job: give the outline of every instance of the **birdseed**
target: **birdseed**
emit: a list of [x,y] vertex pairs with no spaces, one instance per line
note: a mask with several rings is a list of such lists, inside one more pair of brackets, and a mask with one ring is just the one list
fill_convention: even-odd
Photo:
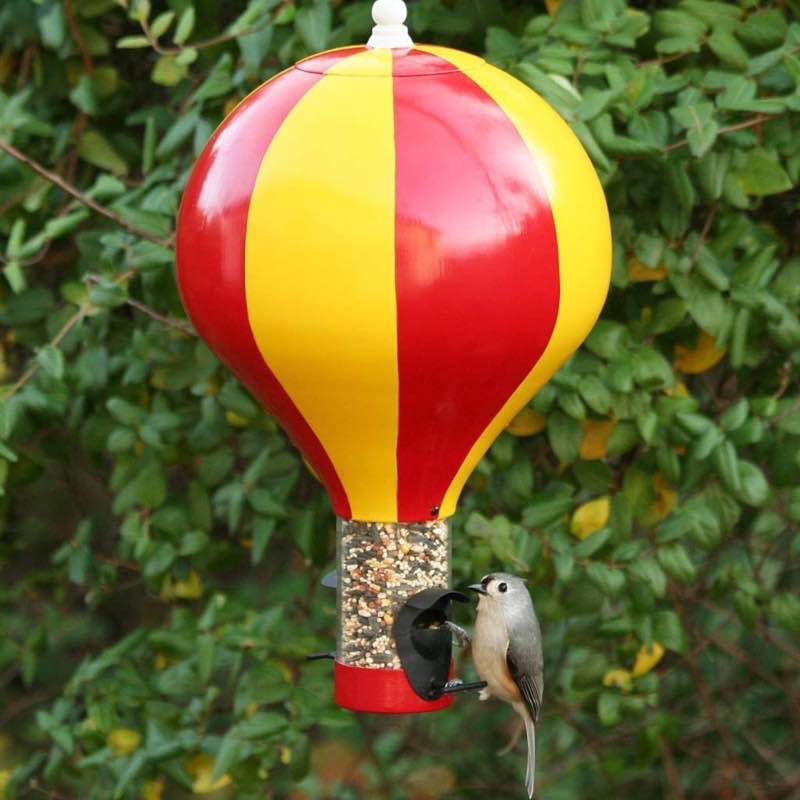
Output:
[[348,665],[372,668],[401,668],[392,631],[392,626],[397,612],[409,597],[426,588],[450,586],[450,527],[447,519],[418,523],[372,523],[339,519],[337,525],[338,568],[337,597],[339,627],[337,659]]

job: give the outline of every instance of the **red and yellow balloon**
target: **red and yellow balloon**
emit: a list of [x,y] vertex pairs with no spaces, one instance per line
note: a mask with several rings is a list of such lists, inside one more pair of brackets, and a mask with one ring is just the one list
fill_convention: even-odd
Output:
[[338,516],[373,521],[422,521],[452,515],[466,478],[497,435],[588,335],[603,305],[610,280],[611,238],[603,191],[588,156],[564,120],[528,87],[473,55],[441,47],[415,46],[409,49],[350,47],[316,55],[273,78],[246,98],[219,127],[202,154],[190,178],[178,218],[178,276],[184,303],[200,335],[284,427],[325,485]]

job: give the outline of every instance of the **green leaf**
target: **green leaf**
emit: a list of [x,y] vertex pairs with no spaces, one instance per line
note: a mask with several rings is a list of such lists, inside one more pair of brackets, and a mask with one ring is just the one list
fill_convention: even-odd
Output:
[[770,489],[762,470],[756,465],[748,461],[739,460],[739,473],[741,481],[741,489],[739,493],[740,499],[749,506],[761,506],[769,500],[770,493]]
[[753,196],[766,196],[787,191],[792,188],[793,182],[787,173],[775,159],[762,150],[752,150],[749,155],[744,165],[735,172],[736,180],[740,188],[745,194]]
[[160,38],[170,27],[175,17],[175,11],[165,11],[157,16],[150,24],[150,29],[151,33],[155,39]]
[[800,598],[796,595],[785,592],[776,595],[771,599],[768,610],[769,616],[778,624],[795,633],[800,633]]
[[733,34],[726,31],[717,30],[708,38],[707,42],[714,54],[718,56],[723,63],[738,70],[743,71],[747,69],[748,63],[748,54],[744,47],[740,44]]
[[125,36],[116,41],[116,47],[119,49],[134,49],[148,47],[150,46],[149,40],[145,36],[139,35],[135,35],[131,36]]
[[653,638],[662,643],[664,647],[678,653],[684,653],[687,647],[686,638],[678,615],[673,611],[666,610],[657,612],[653,616]]
[[127,175],[128,167],[125,161],[106,137],[97,130],[87,130],[82,136],[79,143],[78,153],[84,160],[100,168],[118,175]]
[[257,517],[253,520],[252,527],[252,536],[251,563],[255,565],[261,563],[275,528],[275,518],[269,518]]
[[42,369],[50,376],[58,380],[62,379],[64,375],[65,365],[65,361],[62,351],[57,347],[49,345],[40,349],[37,353],[37,360]]
[[670,545],[660,548],[658,552],[658,559],[661,565],[668,574],[676,580],[685,584],[690,584],[696,576],[696,569],[684,547],[681,544],[675,543]]
[[146,560],[144,567],[143,574],[147,577],[153,577],[164,573],[173,563],[177,555],[175,548],[170,542],[162,542],[157,544],[153,552]]
[[98,112],[98,104],[93,91],[91,77],[85,74],[80,77],[78,82],[69,94],[70,100],[81,110],[85,113],[91,116]]
[[316,0],[312,6],[298,9],[295,16],[295,29],[307,47],[312,51],[320,51],[326,48],[331,31],[332,19],[330,5],[322,0]]
[[630,564],[629,569],[632,575],[649,585],[655,597],[660,598],[665,596],[666,592],[666,576],[658,561],[652,558],[636,559]]
[[587,575],[592,582],[606,595],[615,595],[621,591],[626,581],[624,572],[618,569],[614,569],[600,562],[590,562],[585,567]]
[[577,461],[582,437],[581,421],[557,411],[548,416],[547,431],[550,444],[556,455],[562,463],[568,464]]
[[620,694],[604,691],[598,696],[597,707],[597,711],[598,717],[602,725],[606,727],[610,727],[615,725],[622,721],[622,714],[620,710]]
[[172,55],[162,55],[157,60],[151,72],[151,79],[154,83],[169,87],[177,85],[187,75],[188,71],[187,66],[178,62],[176,57]]
[[744,42],[760,49],[764,49],[782,44],[787,32],[787,24],[783,11],[776,8],[748,14],[743,23],[737,27],[737,34]]
[[194,28],[196,17],[194,5],[188,5],[182,12],[177,24],[173,40],[176,45],[183,45],[188,39]]

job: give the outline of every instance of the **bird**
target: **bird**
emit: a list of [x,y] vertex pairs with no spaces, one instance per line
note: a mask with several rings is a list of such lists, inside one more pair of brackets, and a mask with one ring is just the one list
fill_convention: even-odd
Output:
[[478,675],[488,685],[481,691],[480,700],[487,700],[491,695],[510,704],[524,721],[527,741],[527,766],[525,782],[529,799],[533,797],[535,772],[535,726],[539,718],[544,684],[542,639],[540,627],[527,586],[522,578],[506,573],[494,573],[484,576],[480,583],[467,587],[478,593],[477,615],[472,640],[472,656]]

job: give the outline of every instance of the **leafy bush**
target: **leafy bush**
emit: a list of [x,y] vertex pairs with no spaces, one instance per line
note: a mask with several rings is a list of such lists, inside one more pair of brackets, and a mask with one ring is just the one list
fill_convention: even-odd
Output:
[[[0,796],[68,798],[293,797],[521,797],[522,752],[496,759],[513,717],[505,706],[460,697],[453,711],[415,718],[361,718],[332,706],[330,669],[302,661],[306,653],[331,647],[334,635],[333,598],[318,582],[333,560],[334,520],[318,487],[282,434],[194,335],[183,316],[173,276],[173,219],[189,168],[221,117],[252,88],[308,52],[366,39],[370,2],[168,0],[4,0],[0,9],[0,226],[5,238],[0,294],[0,482],[4,487],[0,541]],[[796,186],[800,169],[800,4],[793,0],[651,3],[590,0],[538,3],[501,0],[417,0],[410,21],[415,36],[480,52],[536,89],[569,121],[591,155],[607,189],[615,236],[613,289],[602,318],[587,343],[503,434],[471,479],[456,519],[455,578],[462,582],[501,566],[529,576],[546,637],[547,679],[537,781],[542,797],[796,797],[800,604],[795,559],[800,548],[800,403],[798,397],[800,282]]]

